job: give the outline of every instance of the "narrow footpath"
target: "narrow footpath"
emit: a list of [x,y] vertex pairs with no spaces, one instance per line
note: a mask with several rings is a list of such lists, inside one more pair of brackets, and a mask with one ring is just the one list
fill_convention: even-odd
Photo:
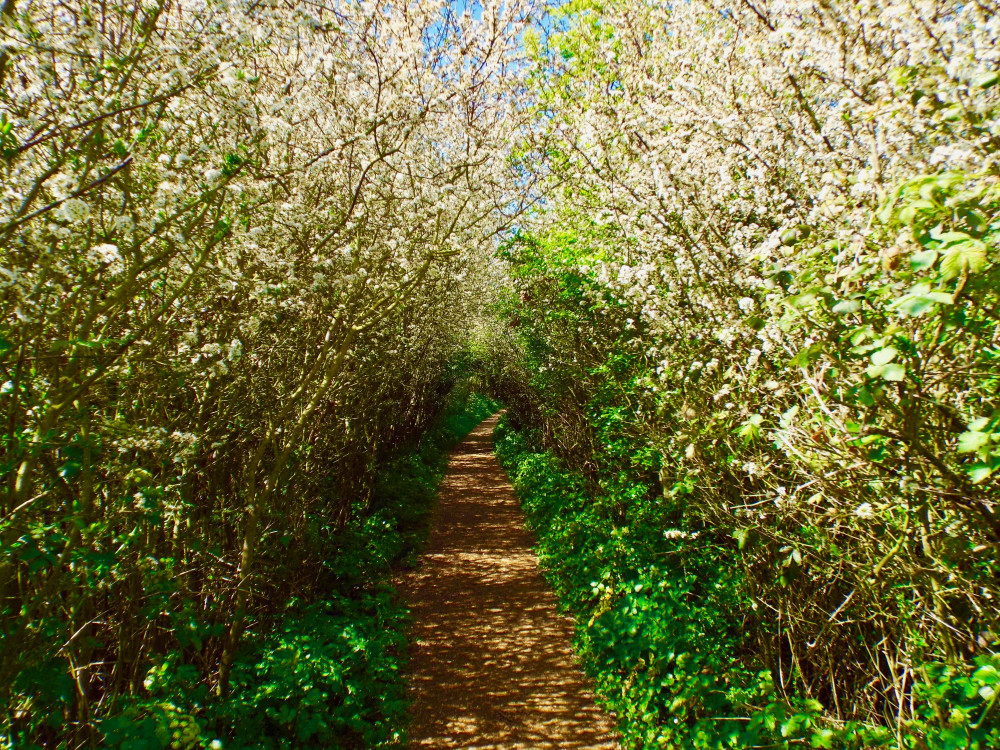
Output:
[[432,531],[420,566],[401,585],[413,613],[410,690],[413,698],[410,743],[411,748],[494,750],[553,748],[599,750],[618,748],[612,719],[599,710],[571,651],[572,621],[557,611],[555,598],[542,577],[514,492],[493,454],[492,434],[498,418],[494,416],[480,424],[453,452],[432,523]]

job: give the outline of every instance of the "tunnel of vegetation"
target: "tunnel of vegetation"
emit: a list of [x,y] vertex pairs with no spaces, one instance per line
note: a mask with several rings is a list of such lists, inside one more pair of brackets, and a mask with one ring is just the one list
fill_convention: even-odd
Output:
[[1000,307],[1000,7],[987,0],[592,2],[280,2],[273,0],[0,1],[0,414],[0,705],[0,747],[376,747],[402,741],[404,614],[388,586],[393,566],[412,556],[446,445],[493,405],[469,392],[476,387],[509,407],[497,447],[521,495],[552,582],[579,621],[578,650],[632,747],[874,747],[983,750],[1000,745],[998,626]]

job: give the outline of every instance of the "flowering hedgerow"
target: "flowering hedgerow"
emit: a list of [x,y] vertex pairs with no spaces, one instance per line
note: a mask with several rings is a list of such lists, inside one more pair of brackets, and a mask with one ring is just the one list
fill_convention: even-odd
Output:
[[[623,528],[634,515],[661,527],[664,557],[682,533],[699,534],[695,544],[735,550],[734,596],[747,603],[734,656],[747,670],[768,670],[778,702],[815,701],[812,721],[833,733],[812,740],[841,746],[846,725],[882,728],[880,742],[902,747],[987,747],[996,742],[1000,429],[998,385],[1000,182],[996,159],[1000,127],[1000,17],[994,4],[941,3],[653,2],[566,3],[546,30],[531,39],[539,120],[523,142],[524,166],[548,181],[545,203],[505,248],[515,282],[505,313],[509,335],[498,346],[497,385],[518,421],[541,429],[541,439],[586,476]],[[709,716],[705,707],[667,703],[635,720],[650,723],[648,742],[677,742],[675,723]],[[649,670],[652,656],[639,654],[628,669]]]
[[[457,13],[445,2],[304,4],[234,0],[142,0],[103,3],[8,0],[0,4],[0,406],[3,416],[0,473],[0,746],[90,747],[99,741],[98,727],[124,696],[142,696],[148,671],[167,657],[209,695],[226,695],[246,628],[259,633],[292,596],[309,598],[321,586],[325,540],[366,512],[377,466],[421,434],[457,376],[456,359],[491,277],[470,269],[519,210],[507,196],[515,178],[495,159],[518,119],[504,96],[504,71],[518,51],[525,11],[517,1],[479,13]],[[178,729],[175,747],[202,741]]]

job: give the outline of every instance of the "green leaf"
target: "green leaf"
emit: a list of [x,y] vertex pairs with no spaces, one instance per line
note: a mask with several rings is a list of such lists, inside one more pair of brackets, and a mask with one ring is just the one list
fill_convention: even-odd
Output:
[[781,428],[789,428],[794,422],[799,410],[799,405],[793,405],[781,415],[780,422]]
[[760,427],[764,418],[758,414],[753,414],[748,420],[744,422],[738,430],[738,435],[748,442],[757,439],[760,435],[761,430]]
[[978,417],[969,424],[969,430],[977,432],[981,432],[985,430],[990,423],[990,418],[986,417]]
[[938,255],[935,250],[926,250],[913,254],[910,258],[911,268],[916,271],[929,269],[933,266],[937,259]]
[[795,307],[804,309],[809,307],[816,303],[817,297],[813,291],[807,291],[800,294],[791,296],[786,299],[787,303]]
[[976,76],[972,81],[974,85],[984,89],[990,88],[1000,82],[1000,72],[994,71]]
[[917,317],[935,306],[935,302],[925,297],[912,297],[905,300],[898,305],[898,309],[911,317]]
[[989,227],[989,220],[983,213],[975,209],[969,208],[962,208],[957,211],[958,214],[975,233],[985,233]]
[[927,299],[939,304],[953,304],[954,300],[953,295],[945,292],[934,291],[923,295],[925,299]]
[[834,746],[835,734],[833,730],[824,728],[814,731],[810,739],[810,744],[815,748],[819,748],[832,749]]
[[891,70],[888,74],[888,79],[893,86],[897,88],[903,88],[913,82],[916,77],[916,72],[914,68],[909,66],[902,66]]
[[899,218],[901,222],[908,224],[913,224],[919,213],[926,212],[933,212],[938,205],[929,200],[916,200],[903,207],[899,213]]
[[893,361],[898,356],[898,351],[895,347],[889,346],[875,352],[871,356],[871,361],[873,365],[878,366],[885,365]]
[[1000,671],[994,666],[989,663],[978,668],[972,675],[973,680],[984,683],[988,685],[995,685],[1000,684]]
[[806,366],[820,357],[823,352],[823,343],[815,343],[802,349],[789,361],[789,366],[798,367]]
[[939,304],[953,304],[953,298],[951,294],[939,291],[932,291],[930,283],[922,283],[914,286],[902,297],[891,303],[889,307],[894,307],[911,317],[916,317]]
[[831,310],[836,314],[847,314],[854,313],[860,310],[861,305],[860,301],[851,299],[853,300],[843,300],[837,303]]
[[957,103],[945,108],[942,113],[943,119],[948,122],[956,122],[960,120],[964,113],[964,107]]
[[961,434],[958,439],[958,453],[970,453],[978,451],[986,445],[990,439],[990,433],[972,431],[968,431]]
[[738,549],[742,550],[745,549],[750,540],[750,536],[753,531],[749,528],[741,528],[732,533],[738,544]]
[[940,227],[936,227],[930,231],[931,237],[941,242],[943,246],[948,246],[971,239],[967,233],[954,231],[943,232],[939,231]]
[[970,238],[950,245],[941,262],[941,269],[942,277],[946,280],[954,278],[964,272],[979,273],[985,268],[987,260],[986,245],[981,241]]
[[905,367],[897,363],[893,363],[886,365],[881,373],[882,378],[887,381],[898,382],[904,380],[906,373]]
[[805,225],[799,225],[799,226],[782,231],[780,238],[783,246],[792,246],[809,237],[811,233],[811,229]]

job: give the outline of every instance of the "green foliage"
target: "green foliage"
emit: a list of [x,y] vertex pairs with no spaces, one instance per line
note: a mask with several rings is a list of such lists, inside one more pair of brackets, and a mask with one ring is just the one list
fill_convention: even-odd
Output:
[[[676,611],[645,601],[660,579],[682,596],[698,588],[664,571],[675,560],[712,594],[691,593],[680,621],[718,603],[717,622],[700,629],[723,646],[729,625],[740,624],[725,658],[702,667],[732,704],[714,705],[712,729],[673,729],[672,701],[638,696],[620,706],[638,743],[678,730],[669,743],[704,742],[732,716],[743,732],[777,732],[770,742],[809,742],[818,747],[990,747],[1000,724],[989,684],[969,682],[998,650],[997,473],[1000,469],[1000,406],[997,401],[1000,199],[995,175],[952,171],[913,177],[865,208],[870,231],[846,245],[827,224],[759,227],[750,244],[782,239],[770,262],[721,256],[718,268],[706,258],[697,278],[679,273],[663,256],[636,251],[626,229],[563,205],[540,232],[514,236],[502,250],[517,288],[500,311],[510,331],[509,360],[493,373],[491,385],[509,406],[509,421],[562,463],[537,465],[519,478],[527,507],[545,495],[541,544],[554,537],[546,562],[571,604],[592,621],[584,578],[609,587],[608,611],[591,622],[587,644],[615,617],[607,642],[622,648],[649,633],[658,650],[685,642]],[[615,669],[623,684],[606,689],[613,702],[643,682],[634,666],[656,660],[640,649]],[[624,537],[639,550],[639,561],[606,584],[604,562]],[[569,470],[577,483],[549,498],[532,473],[548,476]],[[755,283],[741,286],[726,269],[730,261]],[[774,685],[765,702],[757,677],[770,674]],[[657,625],[632,627],[648,606]],[[586,544],[566,534],[568,529],[588,529]],[[661,709],[633,713],[649,699]],[[700,697],[674,706],[713,705]]]
[[[398,567],[413,564],[425,536],[428,513],[447,464],[447,451],[481,420],[496,410],[496,403],[470,391],[465,381],[456,383],[428,428],[379,467],[368,502],[356,502],[339,528],[321,514],[312,519],[311,543],[323,551],[314,586],[298,585],[276,618],[258,617],[241,641],[224,695],[205,677],[204,658],[226,629],[183,596],[171,559],[159,559],[145,607],[172,635],[175,648],[147,655],[140,685],[127,694],[110,695],[94,723],[92,739],[104,747],[125,750],[348,748],[401,746],[405,738],[406,701],[401,677],[406,665],[407,611],[388,584]],[[19,748],[36,746],[29,738],[45,738],[44,747],[66,747],[65,717],[76,709],[78,698],[70,663],[59,657],[22,668],[11,688],[27,708],[0,738]],[[54,564],[64,543],[58,526],[40,528],[18,540],[16,554],[41,573]],[[120,570],[121,562],[114,556],[81,549],[88,569]],[[52,638],[61,629],[61,618],[56,614],[33,623],[38,639]],[[143,497],[151,502],[163,490],[136,476]],[[287,554],[298,554],[288,539]]]
[[[406,705],[400,672],[405,665],[406,610],[385,583],[402,551],[408,524],[418,522],[433,498],[439,467],[402,457],[392,467],[398,474],[397,493],[380,509],[359,516],[331,541],[332,556],[327,563],[329,589],[313,602],[292,601],[277,627],[264,624],[247,634],[232,670],[229,692],[223,699],[213,694],[199,677],[198,670],[174,652],[148,670],[144,683],[144,695],[101,724],[105,746],[125,750],[208,747],[280,749],[311,747],[349,748],[395,746],[401,741]],[[406,510],[397,518],[390,509]]]
[[[617,477],[610,492],[597,488],[550,453],[539,451],[537,434],[514,430],[505,417],[497,428],[496,453],[509,473],[538,539],[538,552],[547,576],[565,606],[578,619],[577,649],[607,706],[618,715],[626,747],[713,750],[742,747],[874,748],[879,747],[938,749],[994,747],[1000,736],[993,714],[1000,682],[997,657],[977,657],[974,670],[936,664],[919,666],[927,681],[911,686],[919,711],[896,738],[880,724],[830,721],[820,701],[777,688],[774,673],[746,650],[753,644],[746,629],[756,620],[740,558],[753,539],[747,528],[735,533],[737,546],[703,526],[677,522],[676,508],[667,494],[656,499],[643,484]],[[785,571],[803,561],[794,551],[784,560]],[[673,488],[678,496],[686,491],[681,482]],[[945,727],[936,720],[943,713]]]
[[278,631],[267,636],[234,667],[230,698],[210,712],[211,725],[232,728],[231,739],[224,744],[231,748],[275,748],[320,747],[336,748],[381,747],[400,743],[406,704],[400,670],[404,663],[406,613],[389,588],[374,588],[349,597],[339,594],[293,613]]
[[[538,555],[561,600],[579,620],[577,648],[610,709],[618,714],[628,747],[726,747],[730,741],[753,745],[759,733],[742,722],[717,720],[735,714],[735,701],[745,701],[757,691],[754,676],[733,668],[735,651],[739,642],[731,578],[735,571],[722,550],[688,540],[689,534],[668,528],[670,509],[634,506],[644,517],[618,512],[611,497],[590,495],[585,479],[569,471],[551,454],[534,452],[529,440],[503,420],[497,431],[497,455],[510,474],[532,527],[539,536]],[[646,488],[633,487],[639,495]]]
[[922,746],[913,736],[923,737],[929,750],[958,750],[966,748],[992,748],[1000,746],[1000,730],[996,718],[997,703],[1000,692],[1000,657],[993,655],[974,657],[972,674],[966,669],[940,663],[927,665],[922,668],[924,680],[915,686],[915,693],[919,700],[920,709],[908,728],[911,733],[907,746],[917,748]]

